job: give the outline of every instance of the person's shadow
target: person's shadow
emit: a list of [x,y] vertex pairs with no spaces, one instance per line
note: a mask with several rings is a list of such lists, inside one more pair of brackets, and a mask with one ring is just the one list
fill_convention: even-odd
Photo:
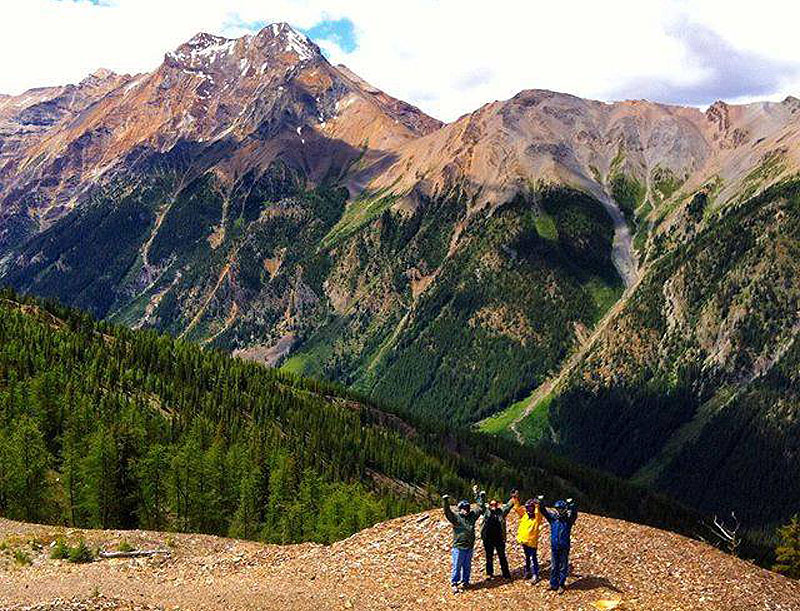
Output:
[[565,590],[571,590],[588,591],[600,588],[608,589],[618,593],[622,591],[607,578],[599,576],[589,575],[579,576],[578,579],[566,585]]
[[[524,580],[522,567],[511,570],[511,579],[507,579],[500,577],[496,577],[492,579],[485,578],[481,581],[471,585],[470,590],[477,590],[492,589],[513,583],[519,580]],[[546,582],[549,575],[549,562],[543,562],[540,566],[540,570],[539,574],[542,582]]]

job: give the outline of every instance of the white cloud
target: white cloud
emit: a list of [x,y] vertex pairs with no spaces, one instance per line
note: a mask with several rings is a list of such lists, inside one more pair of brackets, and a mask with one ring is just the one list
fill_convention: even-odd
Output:
[[[680,36],[674,36],[675,23],[686,22],[712,29],[720,38],[749,57],[762,57],[780,63],[800,60],[800,38],[794,34],[800,8],[786,0],[760,0],[757,6],[742,7],[720,0],[561,0],[499,0],[490,3],[473,0],[406,0],[400,4],[361,0],[107,0],[108,6],[95,6],[86,0],[3,0],[0,53],[4,60],[0,76],[0,92],[17,93],[28,87],[77,81],[99,66],[130,73],[154,69],[164,54],[200,30],[240,36],[246,23],[284,21],[305,29],[324,19],[350,18],[355,26],[358,48],[348,55],[329,42],[321,46],[333,61],[342,61],[369,82],[448,121],[491,100],[508,98],[524,88],[546,88],[602,99],[630,90],[631,83],[673,84],[680,91],[702,82],[713,66],[697,64]],[[800,81],[778,79],[769,97],[780,97],[793,91],[800,93]]]

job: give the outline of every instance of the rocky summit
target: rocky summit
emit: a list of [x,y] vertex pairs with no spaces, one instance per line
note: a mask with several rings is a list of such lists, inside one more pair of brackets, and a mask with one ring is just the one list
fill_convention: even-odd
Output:
[[[289,607],[296,609],[473,609],[487,605],[516,606],[550,610],[605,610],[702,609],[710,611],[800,609],[800,584],[727,555],[707,545],[663,531],[587,514],[576,523],[573,572],[563,595],[546,590],[546,580],[533,587],[521,577],[521,551],[509,549],[513,580],[486,580],[483,574],[483,552],[476,549],[472,588],[454,596],[448,585],[450,527],[440,510],[408,516],[376,525],[330,546],[313,545],[275,546],[200,535],[173,535],[144,531],[85,531],[40,527],[0,520],[0,535],[20,546],[34,537],[40,547],[32,556],[32,565],[19,568],[0,556],[0,605],[10,609],[158,609],[178,607],[188,609],[254,609]],[[92,545],[113,552],[123,540],[137,550],[160,552],[150,557],[107,559],[80,566],[47,558],[51,543],[60,537],[75,542],[81,537]],[[543,575],[549,572],[549,552],[540,551]]]
[[772,533],[800,504],[800,347],[800,100],[733,105],[720,101],[703,110],[635,100],[606,103],[544,90],[527,90],[444,124],[367,83],[345,67],[331,65],[312,41],[283,23],[235,40],[202,33],[173,50],[153,73],[121,76],[102,69],[79,83],[0,97],[0,282],[22,292],[58,299],[114,323],[156,330],[277,367],[338,382],[415,417],[472,425],[507,438],[543,447],[672,495],[700,511],[742,514],[750,528]]

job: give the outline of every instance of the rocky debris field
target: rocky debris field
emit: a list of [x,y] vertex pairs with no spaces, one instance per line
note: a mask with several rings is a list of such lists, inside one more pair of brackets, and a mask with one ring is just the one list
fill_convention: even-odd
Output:
[[[89,609],[462,609],[519,607],[552,610],[618,609],[623,610],[762,610],[781,611],[800,610],[800,584],[725,554],[705,544],[669,532],[583,513],[575,526],[571,575],[564,595],[549,592],[544,581],[533,587],[521,579],[521,553],[514,544],[509,550],[514,581],[484,580],[484,556],[479,542],[474,559],[472,589],[454,596],[448,588],[450,527],[440,509],[382,523],[332,545],[305,544],[288,546],[267,545],[210,536],[133,531],[84,531],[0,520],[0,609],[72,610]],[[51,543],[60,537],[74,545],[81,537],[92,547],[115,551],[123,540],[138,550],[164,549],[168,552],[150,557],[99,560],[83,565],[50,558]],[[540,550],[544,578],[549,574],[549,552],[544,545]],[[14,551],[26,552],[31,564],[15,562]],[[509,541],[515,532],[516,517],[509,517]]]

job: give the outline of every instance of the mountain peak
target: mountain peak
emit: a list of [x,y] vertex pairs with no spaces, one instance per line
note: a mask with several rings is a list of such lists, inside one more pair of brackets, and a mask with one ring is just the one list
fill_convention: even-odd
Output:
[[115,79],[119,77],[116,73],[108,69],[100,67],[96,70],[84,78],[79,84],[81,86],[94,86],[99,85],[111,79]]
[[205,32],[199,32],[184,44],[198,48],[206,48],[210,46],[223,44],[231,39]]
[[236,40],[201,32],[192,37],[189,41],[182,44],[173,51],[167,53],[164,61],[170,61],[190,67],[195,68],[200,64],[215,61],[220,55],[232,53]]
[[269,24],[255,35],[246,35],[236,39],[232,39],[204,32],[200,32],[165,56],[165,61],[192,70],[201,70],[230,56],[235,56],[240,59],[253,52],[266,58],[280,57],[288,54],[290,61],[302,62],[322,58],[321,50],[306,36],[298,32],[285,22]]
[[100,67],[89,76],[99,79],[105,79],[111,77],[116,76],[116,73],[106,68]]
[[274,52],[286,52],[296,54],[300,61],[309,60],[322,55],[319,47],[315,44],[305,35],[296,31],[288,23],[282,22],[277,22],[269,25],[263,28],[254,38],[254,43],[260,48],[267,46],[274,47],[279,43],[284,46],[280,48],[269,49]]

